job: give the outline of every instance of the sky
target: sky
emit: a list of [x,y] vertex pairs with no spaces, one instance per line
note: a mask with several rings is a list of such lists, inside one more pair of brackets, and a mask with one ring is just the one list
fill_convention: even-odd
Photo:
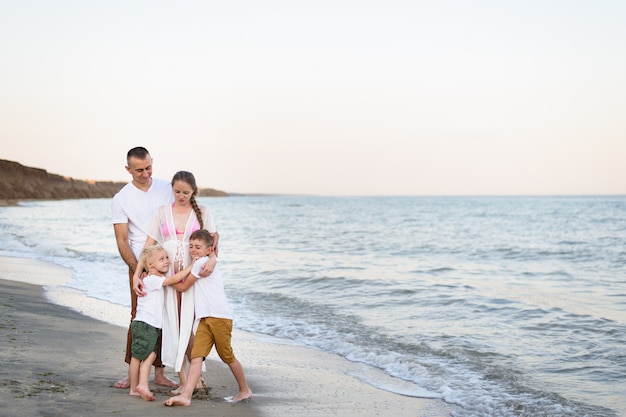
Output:
[[79,179],[127,181],[126,152],[135,145],[147,147],[154,159],[154,176],[169,180],[178,169],[194,172],[199,186],[239,193],[338,195],[511,195],[626,194],[626,2],[619,0],[475,0],[380,0],[191,1],[125,0],[0,0],[0,158]]

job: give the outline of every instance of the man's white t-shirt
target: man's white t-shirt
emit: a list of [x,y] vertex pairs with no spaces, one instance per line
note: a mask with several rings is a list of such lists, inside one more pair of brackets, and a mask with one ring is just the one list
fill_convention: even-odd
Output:
[[121,189],[113,198],[111,205],[113,224],[117,224],[128,223],[128,234],[130,246],[137,259],[138,259],[147,238],[146,228],[157,209],[161,206],[172,204],[174,200],[171,184],[166,181],[153,178],[151,186],[146,192],[139,189],[130,182]]
[[163,325],[164,298],[163,283],[167,277],[154,275],[148,275],[143,280],[143,289],[146,293],[146,295],[138,298],[137,310],[135,320],[144,322],[156,328],[162,329]]
[[210,259],[207,257],[202,257],[195,262],[192,267],[191,274],[198,279],[194,284],[195,312],[197,319],[208,317],[229,319],[233,318],[231,311],[228,304],[224,288],[222,275],[217,265],[209,276],[203,279],[199,275],[203,265]]

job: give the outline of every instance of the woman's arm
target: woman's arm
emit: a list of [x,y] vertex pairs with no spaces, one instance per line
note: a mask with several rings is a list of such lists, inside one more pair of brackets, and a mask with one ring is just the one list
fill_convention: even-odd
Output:
[[212,214],[209,209],[205,206],[201,206],[203,217],[204,229],[206,229],[214,239],[213,248],[214,253],[218,256],[218,249],[219,233],[217,232],[215,223]]
[[197,278],[205,278],[212,274],[216,265],[217,261],[217,257],[213,251],[209,256],[209,260],[203,265],[198,274],[200,276]]
[[214,240],[213,249],[213,251],[217,257],[218,255],[218,246],[219,238],[219,234],[217,231],[213,233],[210,233]]

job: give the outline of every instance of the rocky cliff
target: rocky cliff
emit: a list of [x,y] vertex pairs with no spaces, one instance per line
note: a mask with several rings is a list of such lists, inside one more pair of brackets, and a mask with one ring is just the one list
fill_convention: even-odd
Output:
[[[104,198],[110,198],[127,183],[123,182],[80,180],[49,173],[43,169],[24,166],[16,162],[0,159],[0,200],[15,200],[34,199],[38,200],[59,199]],[[199,196],[227,196],[226,192],[205,188],[199,190]]]

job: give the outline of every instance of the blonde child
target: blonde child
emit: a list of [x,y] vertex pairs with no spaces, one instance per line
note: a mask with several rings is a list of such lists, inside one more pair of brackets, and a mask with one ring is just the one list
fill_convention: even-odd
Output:
[[170,266],[170,261],[166,251],[159,245],[152,245],[144,248],[139,258],[138,267],[146,270],[148,274],[143,280],[145,296],[138,298],[136,315],[131,324],[132,335],[131,354],[131,360],[129,369],[130,385],[130,395],[138,396],[147,401],[156,400],[153,394],[149,389],[148,381],[151,367],[156,357],[157,341],[160,335],[163,324],[163,314],[164,302],[163,287],[175,284],[184,279],[191,271],[191,265],[170,277],[165,276]]

